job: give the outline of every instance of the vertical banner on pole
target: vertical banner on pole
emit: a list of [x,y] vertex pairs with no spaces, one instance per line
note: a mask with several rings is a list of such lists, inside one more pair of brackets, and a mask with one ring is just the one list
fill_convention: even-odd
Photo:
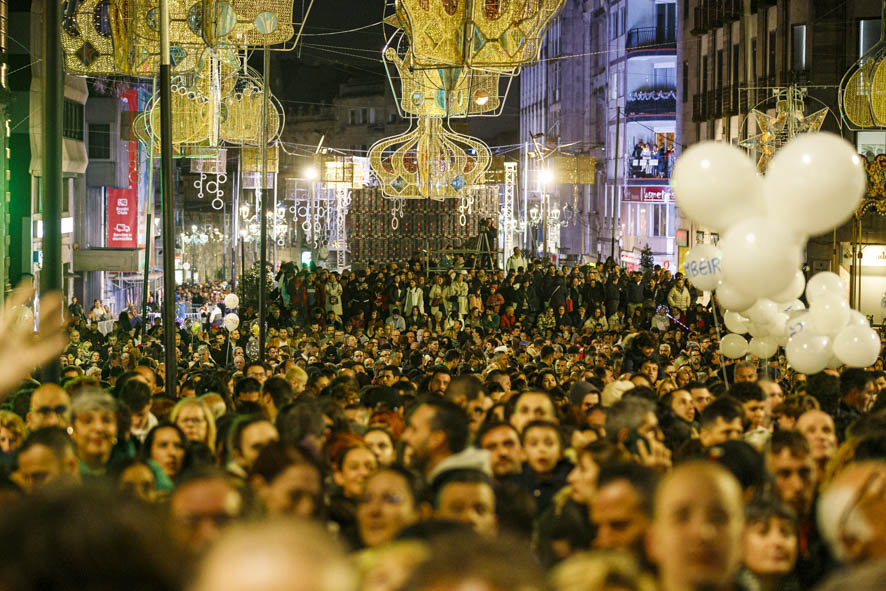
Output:
[[[108,236],[107,243],[110,248],[136,248],[138,244],[138,149],[134,136],[130,134],[131,140],[127,142],[128,152],[128,186],[124,189],[109,188],[107,209],[108,215]],[[133,88],[124,92],[124,97],[128,104],[127,111],[138,111],[138,91]]]

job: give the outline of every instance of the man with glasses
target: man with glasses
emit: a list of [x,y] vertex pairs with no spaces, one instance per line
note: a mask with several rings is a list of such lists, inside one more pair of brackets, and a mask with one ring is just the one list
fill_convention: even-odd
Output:
[[27,426],[30,432],[43,427],[54,426],[65,428],[69,425],[67,414],[70,404],[70,398],[67,392],[59,386],[54,384],[45,384],[36,389],[32,394],[30,404],[30,409],[26,417]]

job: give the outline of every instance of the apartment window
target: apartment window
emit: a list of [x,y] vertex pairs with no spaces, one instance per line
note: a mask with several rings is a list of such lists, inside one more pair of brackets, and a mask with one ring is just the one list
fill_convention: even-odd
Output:
[[360,112],[360,119],[359,123],[362,124],[366,124],[369,120],[369,109],[367,108],[362,108]]
[[770,77],[775,77],[776,69],[776,31],[769,31],[768,38],[768,64],[767,75]]
[[618,12],[614,10],[610,15],[610,39],[616,39],[618,35]]
[[682,90],[682,102],[685,103],[688,101],[688,96],[689,66],[688,61],[683,61],[681,92]]
[[676,38],[676,3],[660,3],[656,5],[656,18],[657,42],[674,41]]
[[610,91],[610,98],[613,100],[617,99],[619,95],[618,88],[618,72],[613,72],[611,76]]
[[65,99],[63,109],[63,137],[81,141],[84,139],[83,121],[84,113],[84,106],[76,101]]
[[751,68],[752,80],[755,86],[757,82],[757,75],[758,71],[757,66],[757,39],[753,38],[751,41]]
[[709,56],[705,54],[702,58],[702,62],[701,91],[706,92],[709,86],[708,82],[709,64]]
[[872,19],[863,19],[859,21],[859,57],[865,54],[880,40],[881,34],[881,22],[880,18],[874,18]]
[[724,55],[722,50],[717,50],[716,65],[716,70],[715,77],[716,82],[715,89],[722,89],[723,85],[724,56]]
[[111,156],[111,142],[110,140],[111,128],[110,124],[89,123],[88,150],[88,156],[90,160],[108,160]]
[[661,89],[676,89],[676,69],[674,64],[668,63],[655,63],[653,70],[653,82],[654,88]]
[[358,111],[355,109],[350,109],[349,112],[349,117],[348,119],[349,125],[356,125],[358,120]]
[[623,6],[619,11],[619,34],[621,35],[625,34],[626,22],[625,12],[625,8]]
[[650,231],[649,235],[659,237],[669,235],[669,204],[650,204]]
[[793,25],[791,32],[791,69],[796,72],[806,70],[806,38],[807,26],[803,24],[801,25]]
[[736,89],[739,85],[740,71],[740,60],[739,45],[735,43],[732,47],[732,55],[731,74],[732,86]]
[[684,21],[688,21],[690,14],[690,0],[683,0],[683,15]]

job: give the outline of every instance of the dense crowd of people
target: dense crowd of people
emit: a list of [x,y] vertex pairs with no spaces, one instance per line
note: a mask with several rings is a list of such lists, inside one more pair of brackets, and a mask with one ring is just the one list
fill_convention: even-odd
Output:
[[[284,264],[274,276],[264,352],[257,345],[258,320],[250,295],[241,292],[239,310],[225,309],[226,284],[182,285],[176,297],[198,311],[176,326],[175,399],[167,397],[163,326],[129,307],[115,318],[99,301],[88,314],[73,300],[66,323],[45,320],[63,307],[56,297],[41,305],[41,330],[35,337],[17,317],[29,294],[14,294],[0,319],[0,389],[6,393],[1,414],[0,589],[84,588],[379,591],[457,589],[588,591],[653,590],[880,589],[886,575],[886,409],[886,379],[881,360],[872,368],[835,368],[811,376],[795,372],[784,358],[727,360],[718,353],[721,312],[680,274],[654,268],[630,273],[612,263],[558,268],[514,250],[501,269],[480,269],[460,258],[426,265],[422,259],[339,273]],[[43,381],[31,369],[61,355],[61,382]],[[226,330],[223,317],[234,310],[240,317],[238,329]]]

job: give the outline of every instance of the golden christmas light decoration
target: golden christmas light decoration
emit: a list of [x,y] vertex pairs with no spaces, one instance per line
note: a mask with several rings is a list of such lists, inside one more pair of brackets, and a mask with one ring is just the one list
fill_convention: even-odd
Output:
[[416,120],[416,127],[402,134],[378,141],[369,149],[369,159],[372,170],[379,179],[385,195],[392,198],[420,199],[425,198],[438,199],[465,197],[473,186],[483,183],[484,177],[491,160],[489,149],[481,140],[454,132],[440,118],[420,117]]
[[437,0],[397,0],[396,13],[388,22],[404,29],[410,38],[417,65],[423,67],[436,67],[440,65],[481,69],[512,70],[534,63],[538,59],[544,34],[564,5],[566,0]]
[[405,36],[398,39],[401,51],[390,44],[383,53],[384,63],[392,90],[395,96],[401,116],[452,117],[458,118],[483,115],[496,117],[501,112],[512,78],[505,77],[504,82],[500,73],[453,67],[416,68],[413,56],[406,43]]
[[840,105],[844,118],[852,125],[860,129],[872,128],[875,124],[872,112],[872,85],[874,69],[876,64],[873,60],[866,60],[857,67],[844,81],[840,94]]
[[751,112],[755,120],[759,133],[739,142],[740,146],[759,153],[757,167],[759,172],[764,172],[770,160],[777,150],[797,135],[818,132],[823,124],[829,109],[823,108],[809,115],[805,114],[804,102],[805,92],[793,86],[778,91],[775,115],[770,115],[755,108]]

